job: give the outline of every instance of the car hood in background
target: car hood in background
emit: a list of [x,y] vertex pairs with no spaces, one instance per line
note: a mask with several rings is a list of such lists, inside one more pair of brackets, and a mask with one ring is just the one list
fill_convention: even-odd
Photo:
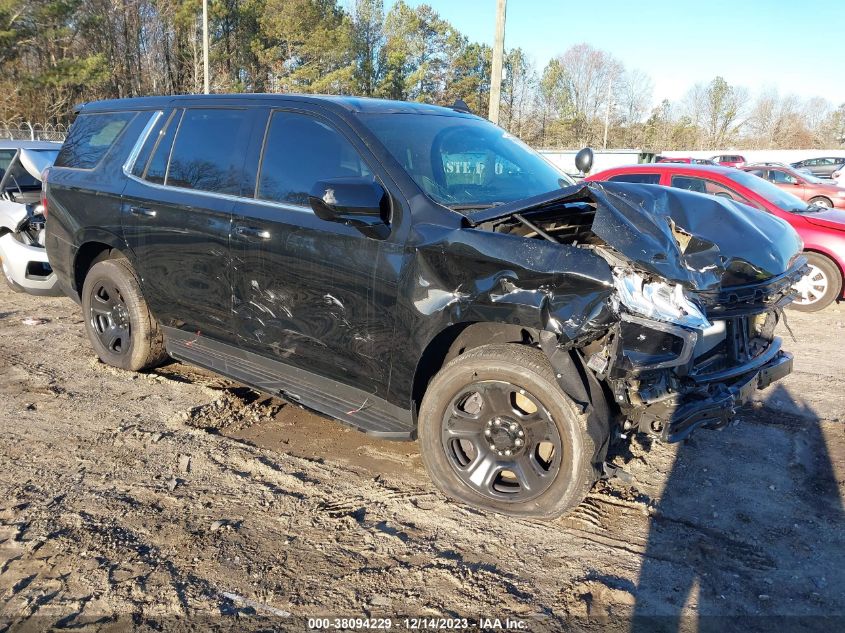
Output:
[[589,182],[473,213],[467,216],[471,223],[476,224],[522,213],[539,219],[544,211],[559,210],[562,205],[586,202],[596,206],[591,231],[606,244],[643,270],[696,290],[747,284],[781,275],[789,269],[802,248],[801,240],[789,224],[772,215],[728,199],[655,185],[605,182]]
[[19,160],[28,173],[38,180],[41,181],[41,175],[45,169],[53,165],[59,150],[45,150],[23,149],[20,152]]
[[845,211],[834,209],[829,210],[804,214],[802,216],[808,223],[830,229],[842,231],[845,231]]

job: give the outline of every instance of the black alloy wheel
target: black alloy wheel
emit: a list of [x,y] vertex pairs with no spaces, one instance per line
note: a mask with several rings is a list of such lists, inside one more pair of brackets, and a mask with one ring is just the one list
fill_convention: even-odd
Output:
[[560,434],[549,413],[535,397],[524,389],[504,381],[488,380],[469,384],[456,395],[446,409],[441,427],[443,447],[450,464],[462,482],[483,496],[498,501],[521,502],[535,498],[547,490],[559,472],[563,447]]

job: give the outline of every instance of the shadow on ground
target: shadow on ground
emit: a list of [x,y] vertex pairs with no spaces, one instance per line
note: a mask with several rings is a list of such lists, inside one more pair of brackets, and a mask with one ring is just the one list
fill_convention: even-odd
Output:
[[[845,614],[838,614],[836,621],[828,619],[830,602],[837,602],[845,587],[843,560],[843,508],[836,476],[819,416],[809,407],[797,403],[784,386],[774,387],[771,400],[783,402],[791,415],[763,407],[743,415],[741,424],[722,433],[700,432],[680,446],[651,521],[644,560],[634,594],[636,602],[631,628],[633,632],[671,631],[780,630],[844,630]],[[713,496],[699,494],[702,486],[717,486],[734,499],[721,507],[703,504],[699,500]],[[699,450],[706,443],[716,441],[724,444],[714,464],[712,450]],[[727,612],[727,595],[735,605],[738,592],[743,610]]]

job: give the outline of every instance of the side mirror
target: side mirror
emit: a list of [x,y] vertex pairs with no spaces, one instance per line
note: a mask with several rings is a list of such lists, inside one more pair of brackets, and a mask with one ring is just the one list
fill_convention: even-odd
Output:
[[390,207],[389,198],[384,188],[378,183],[370,179],[358,177],[321,180],[314,184],[309,195],[310,206],[316,215],[322,220],[341,223],[354,227],[366,236],[377,239],[386,239],[390,233],[389,222]]
[[585,147],[578,152],[575,157],[575,165],[579,172],[586,174],[591,170],[593,164],[594,154],[593,150],[589,147]]

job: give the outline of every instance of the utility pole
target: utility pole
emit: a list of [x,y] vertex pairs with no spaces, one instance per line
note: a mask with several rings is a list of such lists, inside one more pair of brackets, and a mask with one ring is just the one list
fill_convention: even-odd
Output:
[[203,0],[202,6],[203,16],[203,55],[204,77],[204,93],[209,95],[210,91],[209,55],[208,15],[208,0]]
[[506,0],[497,0],[497,10],[496,27],[492,58],[491,79],[488,115],[490,121],[498,125],[499,119],[500,100],[503,65],[504,43],[506,12]]
[[603,149],[607,149],[607,143],[609,123],[611,105],[612,97],[612,90],[613,76],[611,72],[608,78],[608,88],[606,110],[605,117],[604,126]]

